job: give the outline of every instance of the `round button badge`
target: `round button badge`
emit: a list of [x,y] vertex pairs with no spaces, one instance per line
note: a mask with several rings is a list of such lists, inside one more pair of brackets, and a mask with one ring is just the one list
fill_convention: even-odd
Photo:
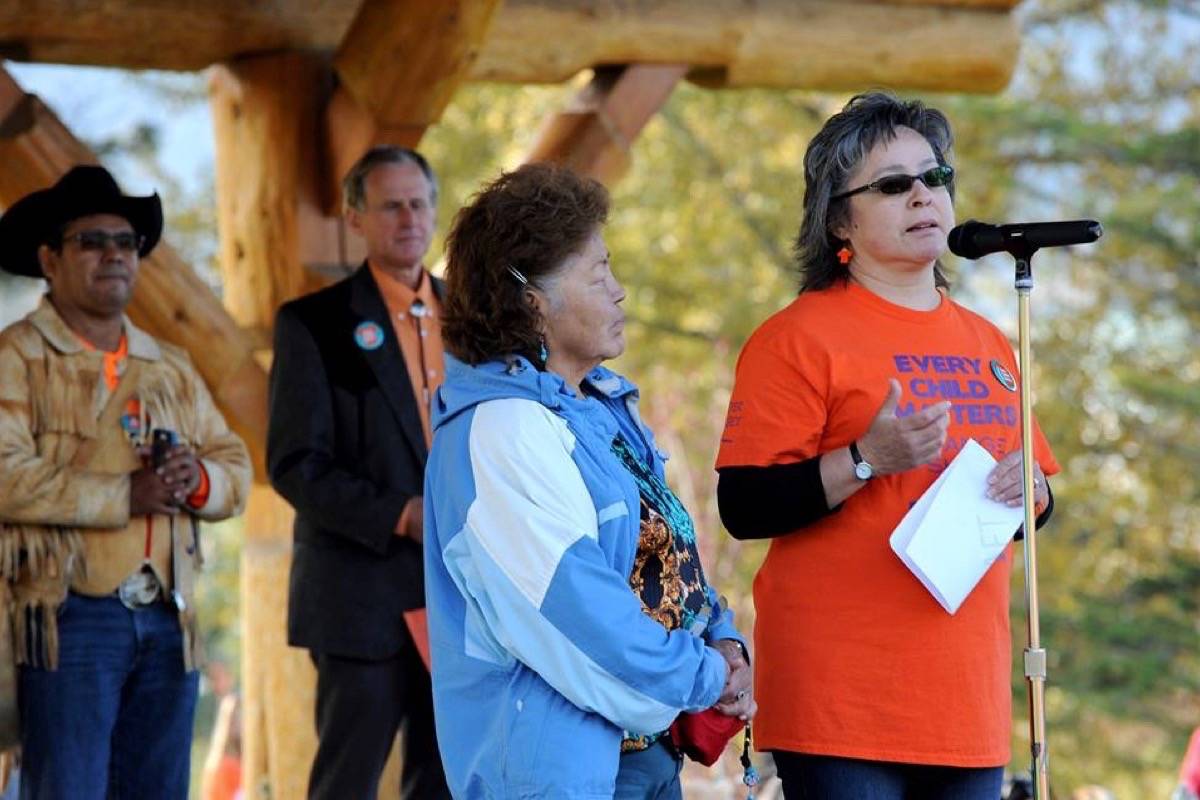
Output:
[[989,364],[991,372],[1000,384],[1005,388],[1011,392],[1017,391],[1017,383],[1013,375],[997,360],[993,359]]
[[382,346],[384,339],[384,334],[382,329],[377,323],[370,321],[364,321],[357,326],[354,332],[354,339],[358,347],[367,351],[372,351]]

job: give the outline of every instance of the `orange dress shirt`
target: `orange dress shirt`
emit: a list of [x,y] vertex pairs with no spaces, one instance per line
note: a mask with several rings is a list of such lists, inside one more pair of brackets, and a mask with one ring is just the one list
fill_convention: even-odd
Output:
[[[415,290],[385,271],[368,262],[369,268],[386,306],[410,377],[427,446],[431,445],[432,433],[430,415],[431,401],[434,393],[444,380],[444,368],[441,323],[442,307],[433,290],[433,281],[427,270],[422,269],[419,283]],[[398,533],[405,532],[415,498],[405,506],[396,528]]]

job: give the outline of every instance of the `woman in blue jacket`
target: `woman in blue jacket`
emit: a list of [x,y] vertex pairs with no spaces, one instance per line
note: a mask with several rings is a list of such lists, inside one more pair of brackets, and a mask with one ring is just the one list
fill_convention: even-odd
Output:
[[613,274],[601,232],[609,208],[605,188],[559,167],[529,164],[494,181],[460,212],[450,233],[443,338],[449,352],[446,379],[434,403],[434,439],[426,474],[425,561],[437,733],[450,788],[458,798],[679,798],[679,758],[664,734],[680,713],[708,710],[747,720],[754,710],[744,643],[702,572],[691,518],[664,482],[664,458],[637,412],[637,388],[600,364],[624,351],[623,290]]

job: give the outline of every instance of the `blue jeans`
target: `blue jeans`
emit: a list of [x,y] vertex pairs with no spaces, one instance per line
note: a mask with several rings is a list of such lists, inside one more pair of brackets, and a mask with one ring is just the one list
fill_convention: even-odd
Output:
[[58,612],[59,658],[57,671],[23,667],[19,671],[19,700],[22,730],[21,799],[28,800],[121,800],[137,798],[186,799],[188,792],[191,733],[198,687],[198,673],[184,671],[181,628],[174,608],[162,602],[131,612],[115,597],[88,597],[71,593]]
[[667,746],[662,738],[645,750],[621,754],[614,800],[682,800],[680,779],[681,761]]
[[965,768],[872,761],[804,754],[781,751],[772,751],[786,800],[999,800],[1003,777],[1003,767]]

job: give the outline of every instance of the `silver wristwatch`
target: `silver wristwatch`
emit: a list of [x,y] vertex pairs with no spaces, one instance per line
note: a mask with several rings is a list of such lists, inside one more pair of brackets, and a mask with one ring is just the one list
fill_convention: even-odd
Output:
[[872,478],[874,474],[874,469],[871,464],[864,459],[860,452],[856,441],[851,441],[849,448],[853,463],[855,476],[860,480],[866,481]]

